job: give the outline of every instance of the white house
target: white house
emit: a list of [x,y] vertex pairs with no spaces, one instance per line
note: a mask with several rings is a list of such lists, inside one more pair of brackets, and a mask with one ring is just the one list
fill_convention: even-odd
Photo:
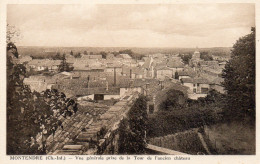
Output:
[[185,79],[181,79],[181,81],[182,85],[183,85],[189,88],[188,93],[189,98],[194,99],[196,99],[200,97],[206,97],[210,88],[210,84],[209,84],[208,80],[200,78],[183,78]]
[[42,71],[48,69],[50,71],[54,71],[58,70],[58,68],[61,62],[61,60],[57,60],[41,59],[35,59],[30,61],[29,60],[28,65],[29,67],[37,71]]

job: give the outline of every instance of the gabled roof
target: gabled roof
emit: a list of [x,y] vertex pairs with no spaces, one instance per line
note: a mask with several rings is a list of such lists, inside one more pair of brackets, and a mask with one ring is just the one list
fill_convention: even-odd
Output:
[[145,60],[145,63],[141,66],[145,69],[149,69],[150,68],[151,60],[152,60],[150,56],[149,58]]
[[209,81],[207,79],[199,78],[185,78],[180,80],[184,83],[201,84],[209,84]]
[[185,78],[180,80],[182,81],[180,82],[185,83],[194,83],[194,80],[191,78]]
[[122,68],[122,64],[118,63],[107,63],[106,66],[108,68],[115,68],[113,67],[118,68]]
[[191,76],[189,75],[191,74],[186,71],[182,71],[178,72],[178,75],[181,76]]
[[18,61],[19,59],[19,63],[23,63],[28,62],[32,60],[32,57],[30,56],[24,56],[20,57],[19,55]]
[[95,94],[113,95],[119,95],[120,93],[120,88],[109,87],[107,88],[80,88],[76,90],[75,91],[75,95],[81,96]]
[[194,78],[195,83],[202,84],[209,84],[209,81],[207,79],[201,78]]
[[170,60],[169,62],[168,60],[167,66],[171,68],[184,68],[184,64],[182,62],[174,60]]
[[156,68],[156,70],[173,70],[165,66],[161,66],[163,67]]
[[29,77],[24,79],[24,83],[35,82],[44,82],[49,84],[53,84],[56,83],[57,78],[54,76],[49,76],[37,75],[33,75],[35,76],[31,76]]
[[107,54],[106,58],[114,58],[115,57],[114,54],[108,53],[110,54]]
[[122,69],[122,73],[128,75],[130,75],[130,70],[132,70],[132,74],[134,74],[143,75],[144,71],[142,68],[138,67],[133,67],[131,68],[127,66],[123,66]]
[[132,57],[128,54],[120,54],[121,57],[125,59],[132,59]]
[[28,65],[41,66],[45,67],[56,66],[60,65],[60,64],[62,60],[56,60],[42,59],[34,59],[30,61],[29,60]]
[[211,83],[213,84],[220,85],[221,85],[222,82],[224,82],[224,79],[220,77],[215,78]]
[[90,59],[102,59],[102,55],[82,55],[81,58]]

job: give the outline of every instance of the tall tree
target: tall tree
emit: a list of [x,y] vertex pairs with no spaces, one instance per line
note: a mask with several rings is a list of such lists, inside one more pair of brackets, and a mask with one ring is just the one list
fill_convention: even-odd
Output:
[[61,60],[62,58],[61,54],[59,53],[61,52],[57,52],[57,54],[52,58],[55,60]]
[[[18,155],[23,154],[46,154],[45,146],[46,148],[46,142],[39,143],[36,141],[36,137],[39,133],[43,136],[54,134],[58,126],[62,125],[58,118],[65,117],[74,113],[77,111],[77,103],[73,100],[67,99],[65,95],[55,90],[47,90],[42,93],[35,92],[31,92],[30,88],[23,83],[24,78],[26,75],[26,70],[25,66],[16,62],[19,55],[15,44],[11,42],[14,36],[13,32],[7,31],[7,78],[7,107],[6,109],[7,113],[6,117],[7,123],[7,142],[6,146],[7,150],[7,154],[14,154]],[[43,140],[47,137],[42,137],[42,142]]]
[[212,61],[213,59],[212,55],[211,55],[206,51],[204,51],[200,53],[200,58],[206,61]]
[[184,64],[189,64],[189,60],[192,58],[192,54],[181,54],[183,55],[179,55],[183,61]]
[[106,59],[107,53],[103,51],[101,51],[100,54],[101,55],[103,56],[101,57]]
[[80,58],[81,56],[80,52],[77,53],[76,52],[74,57],[76,58]]
[[70,55],[73,56],[73,51],[71,49]]
[[[46,143],[44,139],[48,136],[55,133],[57,127],[61,125],[60,117],[65,117],[71,115],[77,111],[77,105],[75,101],[67,98],[63,93],[60,93],[56,90],[47,90],[42,93],[35,92],[31,92],[30,88],[26,85],[24,85],[23,81],[26,74],[26,68],[21,64],[16,64],[14,59],[16,58],[14,54],[18,51],[13,44],[8,44],[7,51],[8,59],[7,66],[7,134],[7,154],[46,154]],[[36,137],[40,133],[42,136],[42,143],[36,142]]]
[[255,28],[251,28],[251,33],[247,35],[242,37],[233,45],[233,49],[231,55],[231,59],[227,63],[223,71],[222,75],[224,79],[223,85],[227,93],[228,99],[228,109],[235,109],[237,112],[246,111],[255,116]]
[[180,108],[184,107],[185,103],[186,103],[186,99],[184,93],[178,90],[172,89],[171,89],[166,92],[166,96],[165,100],[160,103],[159,107],[161,111],[166,111],[174,109],[182,109]]
[[6,42],[7,44],[10,43],[16,43],[16,41],[20,39],[20,30],[16,28],[16,27],[9,24],[7,24]]
[[58,70],[60,71],[58,72],[65,72],[63,71],[68,72],[69,72],[73,70],[75,68],[71,66],[66,62],[65,54],[63,54],[62,60],[60,65],[59,66]]

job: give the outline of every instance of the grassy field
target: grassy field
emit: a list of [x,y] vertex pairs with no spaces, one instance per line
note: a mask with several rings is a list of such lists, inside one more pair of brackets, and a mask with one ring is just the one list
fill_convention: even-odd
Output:
[[233,121],[230,123],[219,123],[214,125],[208,126],[205,129],[206,136],[208,136],[213,148],[215,148],[216,152],[220,155],[251,155],[255,154],[255,128],[246,121]]

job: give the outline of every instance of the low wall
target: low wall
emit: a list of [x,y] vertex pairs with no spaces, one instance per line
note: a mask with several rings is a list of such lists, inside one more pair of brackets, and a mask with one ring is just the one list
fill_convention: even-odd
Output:
[[191,129],[193,130],[188,130],[184,132],[180,132],[175,134],[159,137],[151,138],[149,139],[148,143],[156,146],[165,148],[177,151],[182,152],[189,154],[195,154],[193,155],[202,154],[210,154],[210,153],[207,149],[207,145],[203,144],[205,143],[203,138],[199,135],[201,133],[198,133],[198,129]]
[[188,97],[191,99],[196,100],[201,97],[203,98],[207,96],[207,94],[188,94]]

